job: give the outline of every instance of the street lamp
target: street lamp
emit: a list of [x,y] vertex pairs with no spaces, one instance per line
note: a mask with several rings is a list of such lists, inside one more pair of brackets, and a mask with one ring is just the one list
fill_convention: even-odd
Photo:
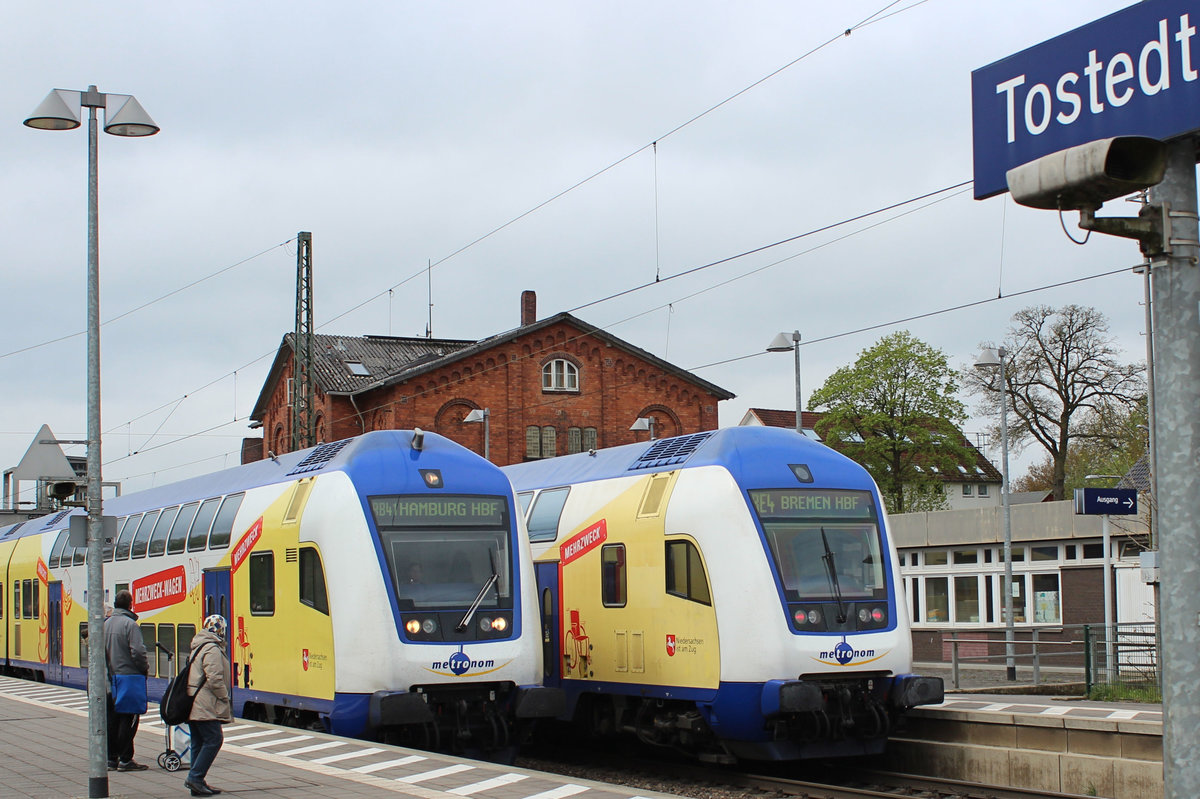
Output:
[[649,441],[655,440],[655,421],[653,417],[638,417],[628,430],[634,431],[649,431]]
[[775,352],[794,351],[795,363],[795,407],[796,411],[795,428],[796,432],[803,435],[802,418],[802,399],[801,388],[800,347],[801,336],[798,330],[789,335],[784,332],[778,333],[765,350],[769,352]]
[[105,132],[115,135],[130,137],[151,136],[160,130],[133,96],[100,93],[93,84],[86,92],[54,89],[24,122],[25,126],[45,130],[70,130],[81,126],[78,109],[89,108],[88,145],[87,341],[87,480],[86,497],[87,519],[87,594],[89,641],[88,656],[89,774],[89,797],[108,797],[106,694],[105,679],[106,665],[103,645],[103,553],[101,468],[98,218],[98,141],[96,108],[105,108]]
[[477,423],[482,422],[484,426],[483,430],[484,438],[484,455],[485,459],[490,460],[490,437],[489,432],[490,409],[472,409],[463,420],[463,423]]
[[[1112,602],[1111,541],[1110,514],[1104,513],[1102,517],[1103,576],[1103,588],[1106,666],[1106,670],[1111,676],[1113,667],[1114,645],[1115,632],[1112,626],[1111,612]],[[1084,479],[1089,480],[1107,479],[1120,480],[1121,475],[1095,474],[1087,474]]]
[[1016,681],[1014,642],[1014,615],[1012,589],[1013,578],[1012,569],[1012,544],[1009,481],[1009,461],[1007,427],[1006,377],[1004,360],[1008,353],[1004,348],[984,348],[975,364],[977,370],[999,368],[999,383],[1001,414],[1002,467],[1002,496],[1004,531],[1003,559],[1004,565],[1004,581],[1005,647],[1007,680]]

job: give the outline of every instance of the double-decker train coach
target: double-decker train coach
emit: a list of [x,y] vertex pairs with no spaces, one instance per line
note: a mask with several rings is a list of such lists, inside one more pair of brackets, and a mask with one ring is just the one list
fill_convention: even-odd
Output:
[[[104,592],[107,605],[120,589],[130,589],[150,658],[149,695],[156,700],[183,659],[202,618],[217,612],[229,621],[228,650],[234,677],[234,713],[239,716],[434,749],[500,753],[513,748],[532,719],[558,714],[563,704],[561,690],[544,687],[535,585],[527,539],[510,483],[496,466],[446,438],[417,430],[374,432],[104,501],[105,515],[116,517],[115,535],[104,544]],[[0,666],[8,674],[84,688],[88,649],[86,548],[71,545],[68,520],[79,508],[0,529],[0,595],[12,600],[0,609]]]
[[895,549],[877,487],[864,468],[831,449],[786,429],[735,427],[504,467],[525,509],[541,597],[547,684],[565,689],[567,701],[562,718],[593,734],[632,733],[648,743],[671,747],[709,761],[788,760],[879,753],[896,722],[909,707],[942,701],[942,679],[912,674],[910,633]]

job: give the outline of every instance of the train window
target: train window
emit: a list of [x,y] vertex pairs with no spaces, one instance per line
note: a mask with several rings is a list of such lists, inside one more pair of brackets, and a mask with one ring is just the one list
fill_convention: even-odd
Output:
[[627,600],[627,582],[625,548],[624,544],[602,545],[601,552],[601,572],[602,602],[605,607],[625,607]]
[[528,511],[533,494],[534,493],[531,491],[517,493],[517,498],[520,508],[522,517],[525,517]]
[[4,583],[0,582],[0,618],[1,620],[4,616],[3,610],[4,606],[4,601],[3,584]]
[[190,528],[200,506],[199,502],[194,502],[182,507],[168,535],[166,550],[167,554],[178,554],[184,551]]
[[243,493],[227,496],[222,503],[214,521],[208,544],[209,549],[228,548],[236,515],[244,497]]
[[79,644],[79,663],[82,665],[88,663],[88,637],[89,623],[85,621],[79,624],[78,640]]
[[146,556],[148,542],[152,531],[161,511],[152,511],[144,515],[139,525],[132,542],[130,553],[130,558],[142,558]]
[[212,498],[204,501],[198,511],[190,529],[187,540],[187,550],[191,552],[204,550],[207,545],[209,531],[221,502],[221,498]]
[[176,654],[176,646],[175,625],[162,624],[157,627],[157,643],[161,644],[163,648],[155,647],[158,674],[165,677],[173,676],[176,670],[173,666],[173,661]]
[[33,589],[34,581],[27,579],[22,581],[22,605],[21,618],[26,619],[30,619],[35,618],[35,610],[33,602],[34,598]]
[[68,531],[64,529],[59,534],[52,548],[51,554],[48,563],[48,568],[59,568],[63,551],[69,537]]
[[[120,529],[124,521],[124,517],[115,518],[111,527],[103,526],[102,531],[103,536],[102,543],[102,551],[103,561],[107,563],[113,561],[117,534]],[[111,530],[112,536],[107,535]]]
[[684,540],[675,540],[666,542],[665,576],[666,576],[666,593],[706,605],[711,605],[711,593],[699,551],[692,541]]
[[302,547],[299,552],[299,597],[301,602],[328,616],[329,610],[326,585],[320,556],[315,547]]
[[12,612],[14,619],[20,619],[21,597],[21,584],[19,580],[12,580],[13,591]]
[[153,530],[152,536],[149,541],[147,554],[151,556],[161,556],[165,553],[166,540],[172,526],[179,514],[180,508],[177,506],[163,510]]
[[85,545],[82,547],[77,547],[73,548],[72,559],[72,565],[83,565],[86,560],[86,553],[87,549]]
[[529,515],[528,523],[529,537],[531,541],[552,541],[556,538],[560,517],[569,493],[569,487],[544,490],[539,493]]
[[147,654],[148,668],[148,672],[147,676],[152,677],[157,676],[156,672],[157,658],[152,655],[158,651],[155,645],[157,640],[156,633],[156,626],[152,623],[144,623],[139,625],[142,635]]
[[183,661],[190,656],[192,639],[195,637],[196,628],[194,624],[179,624],[176,630],[176,655],[177,659],[174,665],[176,671],[182,667]]
[[249,558],[249,590],[250,606],[252,615],[274,615],[275,604],[274,552],[257,552],[251,554]]
[[115,560],[125,560],[129,558],[131,548],[132,540],[142,518],[142,514],[135,514],[127,518],[119,536],[115,549]]

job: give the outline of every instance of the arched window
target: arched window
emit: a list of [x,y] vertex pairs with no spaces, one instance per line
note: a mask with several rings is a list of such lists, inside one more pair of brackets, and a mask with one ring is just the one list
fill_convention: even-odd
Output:
[[578,367],[573,363],[565,359],[555,359],[546,363],[542,368],[542,387],[544,391],[579,391],[579,380]]

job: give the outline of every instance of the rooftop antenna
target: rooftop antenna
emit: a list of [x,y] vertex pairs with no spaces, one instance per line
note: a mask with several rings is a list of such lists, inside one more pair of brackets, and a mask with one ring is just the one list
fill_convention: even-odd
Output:
[[432,298],[431,275],[431,259],[427,259],[427,279],[428,311],[428,319],[426,333],[427,338],[432,338],[432,313],[433,305]]

